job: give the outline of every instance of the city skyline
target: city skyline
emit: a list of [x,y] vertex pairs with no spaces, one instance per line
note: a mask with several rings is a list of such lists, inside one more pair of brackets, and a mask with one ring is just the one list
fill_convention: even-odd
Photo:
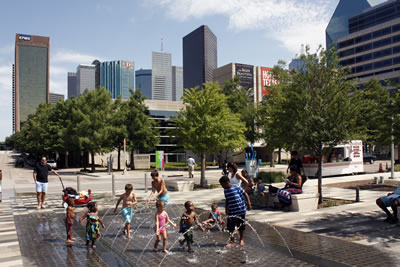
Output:
[[[3,24],[13,21],[8,27],[3,27],[0,32],[3,37],[0,41],[0,97],[5,100],[0,105],[0,142],[12,133],[12,64],[14,60],[14,51],[13,42],[16,33],[47,36],[51,39],[50,60],[50,91],[67,95],[67,73],[75,70],[78,64],[90,64],[96,59],[102,61],[124,59],[134,61],[137,69],[151,69],[151,51],[160,51],[162,38],[164,42],[164,48],[172,54],[172,66],[182,66],[182,37],[202,25],[208,25],[218,38],[218,67],[233,62],[247,62],[254,65],[274,66],[280,58],[288,62],[300,51],[301,43],[310,44],[313,50],[320,44],[325,45],[325,36],[324,31],[339,0],[327,0],[309,1],[305,0],[289,1],[254,1],[250,0],[238,2],[228,0],[224,6],[208,1],[193,1],[186,6],[180,5],[178,0],[164,1],[150,1],[133,1],[121,3],[110,3],[106,1],[88,2],[80,3],[79,11],[74,8],[77,1],[71,1],[67,3],[59,2],[40,1],[33,3],[29,1],[9,2],[1,2],[2,10],[8,10],[2,16]],[[107,16],[107,20],[102,21],[101,16]],[[13,17],[18,13],[18,21]],[[375,0],[373,4],[384,1]],[[273,14],[266,10],[275,10]]]

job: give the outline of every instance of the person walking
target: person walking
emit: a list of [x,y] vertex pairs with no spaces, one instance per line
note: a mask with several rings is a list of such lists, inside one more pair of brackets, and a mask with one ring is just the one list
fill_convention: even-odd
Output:
[[192,158],[194,157],[189,156],[187,160],[188,164],[189,178],[194,178],[194,170],[196,163],[194,159]]
[[61,178],[61,176],[49,165],[47,163],[46,157],[42,157],[40,162],[35,165],[33,173],[33,176],[36,186],[37,197],[38,205],[37,209],[44,209],[45,195],[47,191],[48,187],[48,172],[50,171],[54,174]]

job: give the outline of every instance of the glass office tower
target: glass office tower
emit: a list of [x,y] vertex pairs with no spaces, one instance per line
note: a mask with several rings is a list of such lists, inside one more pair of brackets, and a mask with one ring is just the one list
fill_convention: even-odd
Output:
[[136,90],[140,89],[143,96],[150,100],[152,99],[152,70],[150,69],[140,69],[135,72],[136,86]]
[[161,52],[154,52],[153,50],[152,55],[152,100],[167,100],[172,101],[173,96],[172,95],[172,74],[171,57],[171,53]]
[[44,103],[49,103],[49,37],[36,36],[30,35],[16,34],[15,51],[14,75],[13,79],[14,87],[14,117],[13,115],[14,125],[13,129],[17,132],[19,132],[24,121],[26,121],[29,115],[34,113],[39,104]]
[[184,88],[193,88],[197,86],[202,87],[204,83],[213,81],[213,72],[217,67],[217,38],[207,25],[203,25],[187,35],[183,39],[183,78]]
[[337,39],[346,35],[349,34],[348,22],[349,18],[360,14],[367,8],[371,7],[370,3],[366,0],[340,0],[328,25],[326,29],[326,48],[328,49],[333,44],[337,47]]
[[134,62],[121,60],[115,60],[117,61],[100,62],[100,86],[105,88],[111,93],[113,100],[121,96],[121,98],[126,100],[130,98],[131,94],[129,91],[130,89],[135,90],[135,73]]

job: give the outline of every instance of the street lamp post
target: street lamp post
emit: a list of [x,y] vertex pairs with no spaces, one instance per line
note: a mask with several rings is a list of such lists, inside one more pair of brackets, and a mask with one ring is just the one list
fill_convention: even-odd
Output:
[[[392,113],[391,118],[391,175],[390,179],[394,179],[394,131],[393,126],[394,120],[393,113]],[[390,100],[390,104],[391,112],[394,112],[393,111],[393,104],[392,100]]]

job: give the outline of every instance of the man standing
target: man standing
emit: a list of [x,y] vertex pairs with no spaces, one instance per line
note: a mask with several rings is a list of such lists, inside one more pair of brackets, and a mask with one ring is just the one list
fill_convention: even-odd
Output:
[[301,175],[305,175],[304,166],[303,168],[302,160],[300,159],[297,151],[292,151],[291,155],[291,159],[288,165],[287,172],[288,174],[290,167],[295,166],[296,168],[297,173]]
[[187,160],[188,164],[189,178],[194,178],[194,169],[196,164],[194,159],[190,156],[189,156]]
[[42,157],[40,163],[36,164],[34,169],[33,176],[36,186],[37,197],[38,205],[37,209],[41,209],[40,208],[44,209],[45,208],[44,203],[45,199],[45,195],[47,191],[48,185],[48,172],[50,171],[56,175],[61,178],[61,176],[47,164],[46,157]]

